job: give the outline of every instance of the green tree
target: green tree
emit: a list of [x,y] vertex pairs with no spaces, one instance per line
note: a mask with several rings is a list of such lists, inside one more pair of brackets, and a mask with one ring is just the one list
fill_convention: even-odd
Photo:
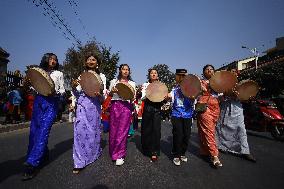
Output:
[[109,86],[109,82],[115,77],[117,70],[117,63],[118,63],[120,58],[119,56],[119,52],[113,53],[112,55],[111,51],[111,47],[106,47],[105,45],[101,45],[101,51],[103,59],[103,62],[100,68],[101,68],[102,74],[103,72],[106,76],[107,80],[107,86]]
[[[165,83],[169,90],[171,90],[173,87],[175,83],[175,74],[169,70],[169,69],[168,65],[164,64],[158,64],[151,67],[156,70],[157,70],[159,78],[160,81],[164,83]],[[147,78],[149,78],[149,76],[147,73]]]
[[77,78],[80,75],[84,68],[83,66],[85,62],[85,55],[91,52],[98,55],[101,59],[102,63],[100,67],[100,71],[106,75],[107,80],[107,84],[108,86],[110,80],[114,78],[115,75],[117,70],[116,68],[120,57],[119,56],[119,52],[114,52],[116,53],[111,52],[111,47],[107,47],[103,44],[98,43],[95,39],[87,42],[86,45],[82,46],[77,46],[77,48],[73,47],[68,49],[66,53],[66,57],[63,65],[64,77],[66,83],[69,87],[72,80]]

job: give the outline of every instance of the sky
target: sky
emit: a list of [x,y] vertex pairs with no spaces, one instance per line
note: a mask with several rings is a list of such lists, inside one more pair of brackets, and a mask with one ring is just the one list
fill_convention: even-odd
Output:
[[[77,39],[85,43],[95,37],[97,41],[112,47],[113,52],[119,51],[120,57],[119,64],[126,63],[130,65],[134,81],[140,84],[145,82],[148,68],[156,64],[167,64],[173,73],[178,68],[186,68],[189,73],[201,75],[203,66],[207,64],[212,64],[217,68],[225,64],[252,56],[251,51],[240,47],[258,48],[260,52],[275,46],[275,38],[284,37],[284,0],[278,0],[80,0],[48,0],[46,1],[58,10],[58,14],[71,29]],[[45,16],[43,6],[36,6],[32,0],[0,0],[0,46],[10,54],[8,70],[13,71],[17,69],[24,71],[27,65],[39,64],[43,53],[52,52],[58,56],[60,65],[65,59],[65,54],[68,48],[72,47],[75,42],[74,38],[66,39],[63,34],[64,28],[53,27],[52,20],[49,16]]]

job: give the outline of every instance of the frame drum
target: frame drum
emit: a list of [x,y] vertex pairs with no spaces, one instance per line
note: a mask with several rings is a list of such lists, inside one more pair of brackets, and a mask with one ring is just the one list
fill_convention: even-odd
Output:
[[201,90],[201,83],[200,78],[192,74],[189,74],[185,76],[180,84],[181,90],[184,96],[191,98],[195,98],[200,94]]
[[96,95],[94,94],[100,92],[103,87],[102,81],[99,75],[94,71],[88,70],[90,71],[83,72],[81,75],[80,84],[82,88],[85,93],[86,94],[91,97],[95,97]]
[[28,69],[26,76],[30,81],[31,84],[36,91],[40,94],[44,96],[48,96],[52,95],[55,91],[55,87],[54,83],[52,79],[46,71],[38,67],[35,67]]
[[147,86],[146,91],[146,96],[150,101],[155,102],[161,102],[165,99],[165,95],[166,97],[168,93],[168,89],[167,86],[163,83],[159,81],[154,81]]
[[244,101],[249,100],[250,97],[255,97],[257,94],[259,90],[259,86],[258,86],[257,82],[250,80],[244,80],[240,82],[237,85],[236,89],[238,93],[238,95],[237,95],[240,101]]
[[135,91],[133,87],[129,84],[125,82],[120,82],[116,84],[116,87],[118,91],[117,93],[122,99],[126,100],[130,100],[134,99]]
[[218,71],[209,79],[210,86],[215,92],[220,93],[231,93],[236,85],[237,83],[237,79],[236,75],[229,71]]

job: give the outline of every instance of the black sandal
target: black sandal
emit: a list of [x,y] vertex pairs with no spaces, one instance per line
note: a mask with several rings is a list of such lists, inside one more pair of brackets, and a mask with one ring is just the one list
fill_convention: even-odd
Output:
[[22,177],[22,181],[26,181],[31,179],[33,178],[38,174],[39,170],[37,167],[34,167],[30,165],[26,165],[24,173]]
[[252,162],[256,163],[256,159],[250,154],[243,154],[242,157],[247,160]]

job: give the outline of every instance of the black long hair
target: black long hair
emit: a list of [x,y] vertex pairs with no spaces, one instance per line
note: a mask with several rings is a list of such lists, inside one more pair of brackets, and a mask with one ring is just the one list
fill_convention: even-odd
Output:
[[38,66],[46,71],[48,71],[49,65],[49,59],[53,56],[55,56],[56,60],[56,63],[57,61],[55,68],[54,66],[53,70],[57,70],[59,69],[59,65],[57,56],[53,53],[45,53],[42,58],[41,61],[40,66]]
[[148,77],[147,78],[149,83],[151,83],[151,80],[150,75],[151,71],[155,70],[156,71],[158,76],[159,76],[158,70],[154,68],[150,68],[149,70],[148,68]]
[[202,75],[207,79],[205,76],[204,71],[205,73],[205,71],[208,67],[212,67],[215,73],[215,69],[213,65],[209,64],[208,64],[203,67],[203,71]]
[[128,64],[121,64],[119,67],[119,73],[117,77],[117,78],[119,81],[122,77],[122,71],[121,71],[124,66],[127,66],[129,70],[129,74],[127,78],[128,80],[132,80],[131,76],[131,72],[130,68]]
[[208,64],[204,66],[203,69],[203,75],[204,73],[207,68],[208,66],[209,68],[209,66],[213,68],[214,72],[215,70],[215,69],[213,65],[209,64]]
[[[98,74],[100,74],[100,70],[99,69],[102,62],[101,59],[101,57],[95,53],[91,52],[90,52],[86,54],[84,58],[85,63],[86,63],[88,58],[92,56],[97,60],[97,67],[95,68],[95,72]],[[88,69],[86,67],[85,64],[84,65],[86,70]]]

